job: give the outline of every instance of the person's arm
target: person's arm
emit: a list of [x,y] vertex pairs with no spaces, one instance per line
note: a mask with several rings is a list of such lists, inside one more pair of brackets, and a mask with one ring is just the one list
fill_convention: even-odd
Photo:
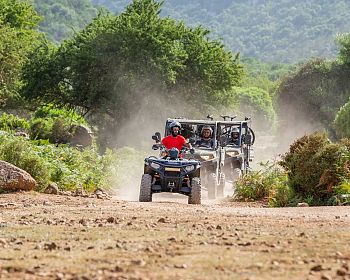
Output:
[[184,146],[188,148],[188,149],[192,149],[192,147],[191,143],[184,141],[186,142],[182,145]]

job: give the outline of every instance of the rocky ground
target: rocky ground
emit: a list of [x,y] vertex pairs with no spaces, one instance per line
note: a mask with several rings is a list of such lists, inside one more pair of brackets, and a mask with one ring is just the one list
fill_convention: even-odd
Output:
[[273,209],[258,205],[225,201],[206,202],[202,205],[187,205],[184,198],[175,199],[169,196],[156,198],[153,203],[144,203],[125,201],[114,199],[101,199],[32,193],[0,194],[0,279],[180,279],[350,279],[350,207],[312,207]]

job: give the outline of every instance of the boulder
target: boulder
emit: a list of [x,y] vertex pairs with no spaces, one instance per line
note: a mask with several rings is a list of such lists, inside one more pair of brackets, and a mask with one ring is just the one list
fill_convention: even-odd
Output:
[[2,189],[6,191],[17,191],[21,190],[28,191],[32,190],[36,187],[37,183],[32,177],[30,174],[14,165],[7,162],[3,161],[0,160],[0,189]]
[[93,139],[92,133],[87,127],[80,125],[73,125],[70,130],[72,136],[70,140],[71,145],[78,146],[87,147],[92,145]]
[[49,194],[53,194],[57,195],[59,193],[59,189],[57,185],[58,184],[52,183],[50,183],[46,188],[44,191],[44,193]]

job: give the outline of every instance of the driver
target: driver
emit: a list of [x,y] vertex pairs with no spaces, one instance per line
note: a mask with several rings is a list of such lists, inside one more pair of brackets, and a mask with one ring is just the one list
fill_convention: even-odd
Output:
[[232,128],[231,133],[231,144],[237,145],[237,147],[240,143],[239,134],[240,136],[239,129],[237,127],[233,127],[235,128]]
[[187,147],[188,149],[192,149],[191,143],[187,143],[184,137],[180,135],[181,124],[179,122],[173,121],[169,126],[169,128],[171,132],[171,134],[165,137],[161,140],[161,142],[165,147],[168,151],[169,150],[174,147],[178,149],[180,151],[183,146]]
[[201,132],[201,139],[197,140],[195,143],[195,145],[199,147],[212,148],[214,147],[214,142],[212,138],[212,135],[213,131],[211,127],[207,125],[206,125],[202,127]]

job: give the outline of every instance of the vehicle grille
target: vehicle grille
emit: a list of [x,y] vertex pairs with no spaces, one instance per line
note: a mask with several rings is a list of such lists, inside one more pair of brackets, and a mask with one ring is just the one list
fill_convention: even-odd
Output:
[[178,177],[180,173],[181,172],[175,171],[165,171],[164,175],[167,177]]

